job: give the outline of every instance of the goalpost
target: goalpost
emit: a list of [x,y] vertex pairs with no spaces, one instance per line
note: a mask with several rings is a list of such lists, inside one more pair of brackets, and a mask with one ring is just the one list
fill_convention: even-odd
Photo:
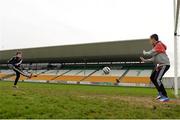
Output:
[[177,97],[178,95],[178,50],[177,52],[178,48],[177,41],[178,40],[178,36],[179,36],[177,32],[178,32],[178,27],[179,21],[178,23],[179,19],[179,14],[180,0],[174,0],[174,93]]

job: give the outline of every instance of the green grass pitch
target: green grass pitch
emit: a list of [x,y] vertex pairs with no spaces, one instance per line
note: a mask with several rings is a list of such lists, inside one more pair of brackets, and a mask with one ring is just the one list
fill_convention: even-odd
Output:
[[13,82],[6,82],[0,81],[0,119],[7,118],[21,118],[25,119],[34,118],[46,118],[50,119],[57,118],[175,118],[180,119],[180,99],[176,99],[173,95],[173,91],[170,89],[167,90],[169,95],[172,100],[170,102],[162,103],[154,99],[156,96],[156,90],[153,88],[126,87],[97,86],[79,85],[47,84],[49,83],[24,83],[20,82],[18,83],[19,87],[18,89],[12,88]]

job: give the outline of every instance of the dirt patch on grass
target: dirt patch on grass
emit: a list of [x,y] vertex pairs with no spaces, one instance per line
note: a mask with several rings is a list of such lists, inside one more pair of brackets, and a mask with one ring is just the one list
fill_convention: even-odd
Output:
[[78,96],[85,99],[100,99],[104,101],[112,100],[116,100],[126,102],[128,102],[128,104],[138,106],[143,106],[149,108],[156,109],[158,107],[169,108],[169,105],[180,105],[180,99],[173,99],[167,102],[161,102],[152,97],[143,97],[127,96],[114,96],[98,95],[90,95],[86,96]]

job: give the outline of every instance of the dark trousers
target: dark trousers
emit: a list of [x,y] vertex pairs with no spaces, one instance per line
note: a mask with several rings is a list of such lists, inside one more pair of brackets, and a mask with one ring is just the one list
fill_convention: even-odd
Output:
[[164,87],[162,82],[162,78],[167,71],[170,67],[170,65],[164,65],[166,66],[162,66],[155,69],[152,73],[150,78],[152,82],[155,86],[158,92],[162,93],[162,95],[167,97],[167,93]]
[[16,85],[20,77],[20,72],[16,71],[15,70],[16,74],[16,77],[14,83],[14,85]]
[[13,71],[14,70],[16,74],[16,78],[15,79],[14,85],[16,85],[20,77],[20,73],[21,74],[24,76],[28,77],[28,75],[27,75],[18,67],[13,67]]

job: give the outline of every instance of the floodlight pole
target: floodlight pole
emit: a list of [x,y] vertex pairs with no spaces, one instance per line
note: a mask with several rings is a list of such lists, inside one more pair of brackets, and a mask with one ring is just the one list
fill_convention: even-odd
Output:
[[179,13],[179,9],[180,5],[179,7],[180,1],[180,0],[174,0],[174,92],[175,96],[179,97],[178,96],[178,51],[177,53],[178,49],[178,46],[177,41],[178,37],[177,33],[178,23]]

